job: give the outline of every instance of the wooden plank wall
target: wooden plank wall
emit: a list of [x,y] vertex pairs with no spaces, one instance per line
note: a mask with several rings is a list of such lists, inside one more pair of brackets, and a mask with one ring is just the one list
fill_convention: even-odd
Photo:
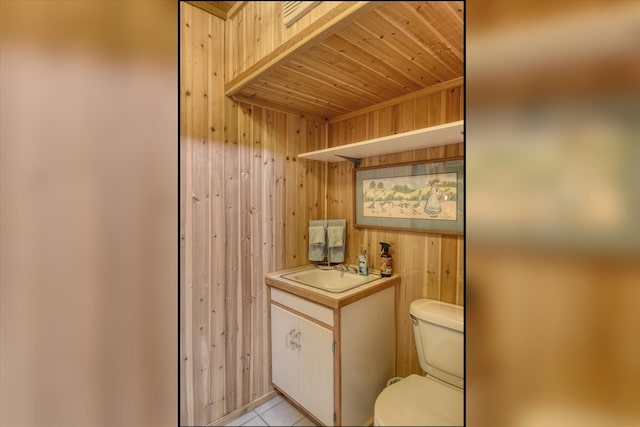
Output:
[[324,165],[314,161],[296,159],[298,153],[325,148],[326,124],[289,114],[237,103],[224,96],[224,21],[184,2],[181,4],[180,173],[180,421],[181,425],[206,425],[270,393],[266,290],[263,276],[268,272],[307,263],[307,233],[309,220],[322,218],[324,213]]
[[[354,228],[353,194],[353,165],[349,162],[329,163],[328,180],[328,218],[346,218],[348,223],[347,263],[356,264],[360,243],[368,246],[369,261],[374,268],[379,268],[380,241],[391,242],[394,267],[394,271],[402,275],[402,283],[398,292],[397,335],[397,375],[404,376],[414,373],[421,374],[408,312],[411,301],[420,298],[432,298],[464,306],[463,270],[464,256],[464,237],[438,234]],[[386,102],[378,109],[368,109],[361,114],[350,114],[330,120],[329,129],[330,146],[336,146],[422,128],[463,119],[463,85],[461,80],[460,85],[437,91],[433,93],[417,92],[415,97],[404,97],[398,103]],[[463,143],[390,155],[365,158],[360,166],[388,165],[417,160],[426,160],[464,156],[464,147]]]
[[227,75],[227,81],[231,80],[239,75],[248,68],[305,29],[333,10],[339,7],[342,2],[321,2],[289,28],[284,25],[282,14],[283,2],[269,1],[246,2],[236,15],[229,17],[227,34],[228,46],[235,47],[228,52]]

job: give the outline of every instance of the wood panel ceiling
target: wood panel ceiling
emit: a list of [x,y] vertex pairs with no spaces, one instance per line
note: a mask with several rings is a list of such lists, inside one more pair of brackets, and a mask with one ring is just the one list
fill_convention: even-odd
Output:
[[464,73],[464,2],[380,2],[375,7],[313,45],[305,47],[291,54],[277,66],[267,71],[235,93],[238,99],[250,100],[259,105],[277,104],[290,110],[309,113],[320,117],[331,118],[360,109],[450,80],[462,77]]

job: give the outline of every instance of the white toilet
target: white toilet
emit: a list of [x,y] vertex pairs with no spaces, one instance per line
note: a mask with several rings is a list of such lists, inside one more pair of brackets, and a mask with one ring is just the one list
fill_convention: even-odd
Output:
[[464,422],[464,316],[462,307],[430,299],[417,299],[410,304],[410,316],[412,320],[417,351],[421,368],[426,372],[426,376],[411,375],[385,388],[376,399],[374,410],[374,426],[462,426]]

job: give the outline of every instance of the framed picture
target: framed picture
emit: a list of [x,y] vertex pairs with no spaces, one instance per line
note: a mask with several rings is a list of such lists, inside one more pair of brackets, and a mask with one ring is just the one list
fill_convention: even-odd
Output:
[[354,169],[355,204],[355,226],[391,229],[402,229],[447,234],[464,234],[464,158],[456,158],[444,160],[415,162],[382,167],[378,166]]

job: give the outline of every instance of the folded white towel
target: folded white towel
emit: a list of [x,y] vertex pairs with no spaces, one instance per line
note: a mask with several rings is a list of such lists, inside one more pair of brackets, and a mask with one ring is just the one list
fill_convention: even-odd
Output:
[[344,226],[327,226],[328,243],[328,247],[332,248],[335,247],[340,247],[344,246]]
[[322,226],[309,226],[309,245],[325,245],[325,228]]

